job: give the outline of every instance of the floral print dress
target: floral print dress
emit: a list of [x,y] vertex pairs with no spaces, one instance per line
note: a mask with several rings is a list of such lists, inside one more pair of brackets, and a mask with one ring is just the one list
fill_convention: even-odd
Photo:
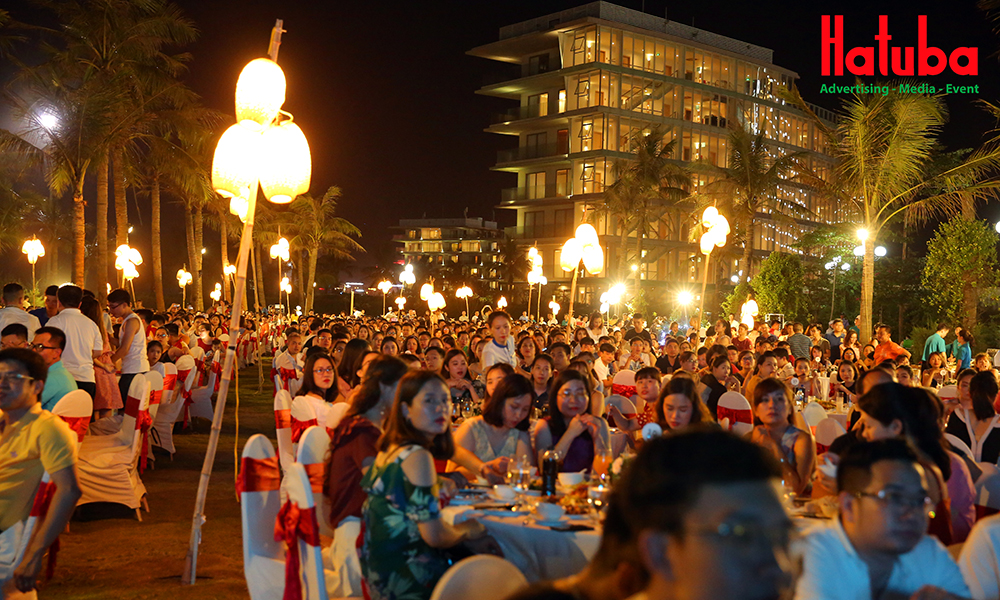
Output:
[[418,523],[439,519],[438,486],[415,486],[406,478],[401,463],[420,446],[409,446],[398,453],[395,458],[383,465],[373,464],[361,481],[361,486],[368,496],[363,507],[364,536],[360,556],[361,567],[369,598],[373,600],[429,600],[434,587],[449,566],[448,557],[426,544],[419,533]]

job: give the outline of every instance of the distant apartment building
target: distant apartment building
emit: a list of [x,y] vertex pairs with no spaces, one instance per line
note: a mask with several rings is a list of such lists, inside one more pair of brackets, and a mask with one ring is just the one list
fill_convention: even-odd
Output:
[[[544,273],[550,282],[566,286],[570,277],[559,268],[559,248],[585,218],[585,211],[603,202],[603,192],[614,182],[614,161],[633,157],[635,136],[655,126],[669,129],[668,139],[676,139],[674,160],[681,163],[704,158],[721,167],[728,164],[728,125],[749,121],[757,132],[762,128],[776,152],[808,151],[813,170],[822,176],[831,164],[822,135],[804,115],[778,97],[779,88],[798,79],[795,73],[772,63],[772,50],[605,2],[596,2],[501,28],[498,41],[470,50],[471,55],[520,66],[520,77],[482,87],[477,93],[514,100],[518,106],[494,117],[487,131],[516,138],[516,147],[499,153],[494,169],[515,174],[517,186],[503,190],[500,207],[517,211],[517,226],[506,231],[526,246],[535,245],[543,255]],[[635,264],[649,291],[660,293],[703,281],[703,260],[696,244],[689,241],[690,213],[671,212],[657,234],[643,240],[643,256],[627,255],[628,265]],[[753,241],[756,260],[787,246],[818,222],[840,222],[837,206],[803,189],[789,186],[781,192],[798,200],[815,214],[814,220],[777,221],[764,214]],[[618,265],[621,240],[613,222],[601,221],[596,225],[604,247],[607,267],[599,277],[582,277],[578,301],[593,303],[596,295],[621,274],[610,272]],[[727,281],[736,271],[735,261],[726,259],[710,282]],[[832,121],[833,114],[815,106],[818,116]]]
[[452,218],[448,219],[402,219],[396,229],[402,232],[393,239],[401,244],[404,262],[425,267],[433,271],[449,270],[468,279],[468,284],[479,284],[476,293],[499,289],[500,266],[499,261],[503,232],[494,221],[485,221],[481,218]]

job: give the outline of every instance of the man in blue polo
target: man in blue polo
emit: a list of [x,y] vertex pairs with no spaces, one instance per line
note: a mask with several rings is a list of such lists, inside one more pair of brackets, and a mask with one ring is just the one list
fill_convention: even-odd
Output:
[[930,354],[938,352],[944,354],[946,351],[946,346],[945,339],[949,331],[949,328],[944,322],[938,325],[934,334],[931,334],[925,341],[922,357],[922,361],[926,364],[929,358]]

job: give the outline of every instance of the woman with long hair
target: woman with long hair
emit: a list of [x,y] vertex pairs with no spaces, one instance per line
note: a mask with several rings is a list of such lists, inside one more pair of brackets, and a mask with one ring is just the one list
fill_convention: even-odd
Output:
[[379,350],[383,355],[396,356],[400,354],[398,345],[395,338],[391,336],[386,336],[381,341],[379,348]]
[[449,387],[453,403],[470,401],[478,405],[482,400],[482,395],[469,376],[467,359],[464,352],[458,349],[453,349],[448,352],[445,358],[441,373]]
[[360,555],[361,566],[369,596],[374,600],[386,600],[393,598],[429,599],[436,583],[451,564],[442,551],[467,541],[484,538],[487,530],[478,520],[471,519],[452,526],[442,518],[439,500],[441,495],[440,482],[435,472],[434,459],[450,459],[454,451],[450,418],[451,411],[450,392],[440,375],[426,371],[409,372],[400,380],[395,400],[387,418],[385,429],[377,444],[379,453],[360,483],[368,496],[363,508],[364,535]]
[[[959,374],[959,407],[955,408],[948,421],[946,432],[959,438],[970,448],[976,461],[997,464],[1000,453],[1000,417],[994,407],[994,402],[1000,390],[995,376],[989,371],[978,373],[968,369]],[[961,393],[964,381],[968,381],[968,394]]]
[[783,481],[795,494],[802,494],[808,486],[815,462],[815,449],[812,437],[808,432],[796,428],[791,421],[793,406],[790,388],[786,383],[773,377],[768,377],[755,386],[751,402],[757,424],[751,433],[750,440],[770,451],[781,464]]
[[873,387],[859,399],[858,406],[861,413],[862,437],[870,441],[896,437],[906,438],[921,452],[924,469],[934,476],[928,478],[929,494],[937,506],[942,518],[932,519],[929,531],[947,544],[963,542],[968,535],[976,516],[974,504],[975,491],[968,468],[963,460],[951,451],[940,427],[941,403],[934,394],[921,388],[910,388],[892,382]]
[[540,353],[537,344],[532,336],[526,335],[519,340],[516,345],[517,366],[515,368],[516,372],[526,377],[530,378],[530,369],[535,357]]
[[102,310],[97,300],[89,296],[84,296],[80,305],[80,311],[97,325],[101,335],[103,345],[101,355],[93,360],[96,386],[96,392],[93,403],[94,413],[98,419],[109,415],[113,409],[122,409],[124,405],[115,374],[117,369],[111,359],[113,352],[104,323]]
[[711,414],[696,392],[696,383],[689,377],[680,375],[671,378],[661,389],[656,407],[656,416],[657,422],[663,430],[676,432],[687,426],[702,423],[713,423],[714,421]]
[[777,359],[772,351],[767,351],[762,354],[755,367],[752,376],[744,382],[743,389],[743,396],[751,399],[754,395],[755,387],[763,380],[773,376],[777,370]]
[[576,472],[592,466],[595,456],[610,450],[610,429],[605,419],[590,414],[591,389],[589,377],[568,368],[560,373],[554,379],[548,391],[548,416],[537,421],[532,436],[533,446],[538,454],[538,465],[545,451],[554,448],[561,460],[560,470],[564,472]]
[[331,357],[326,352],[317,352],[307,358],[303,370],[302,384],[296,396],[292,401],[293,405],[298,402],[306,402],[311,406],[317,417],[317,424],[322,427],[327,427],[327,418],[330,407],[339,397],[339,392],[337,383],[339,378]]
[[927,368],[923,369],[921,376],[921,382],[923,387],[928,387],[934,389],[941,387],[947,379],[946,360],[945,356],[943,352],[933,352],[928,356],[927,363]]
[[356,338],[347,342],[344,348],[340,362],[337,367],[338,375],[338,390],[342,400],[346,401],[350,394],[352,388],[356,385],[355,380],[357,360],[371,350],[371,345],[365,340]]
[[[483,404],[482,415],[466,419],[455,434],[456,445],[470,451],[480,460],[486,462],[500,458],[517,463],[524,456],[531,467],[535,465],[528,434],[530,409],[533,401],[533,391],[530,382],[520,374],[512,374],[503,379]],[[447,470],[462,472],[467,478],[474,479],[473,474],[450,461]]]

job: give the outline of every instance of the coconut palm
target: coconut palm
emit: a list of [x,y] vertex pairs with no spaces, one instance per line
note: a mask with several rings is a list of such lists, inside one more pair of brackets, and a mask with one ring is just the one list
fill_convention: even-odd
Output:
[[526,282],[530,266],[526,251],[518,243],[517,238],[505,237],[500,245],[500,255],[498,265],[498,278],[502,284],[506,284],[508,290],[513,293],[515,285]]
[[1000,184],[995,175],[1000,164],[1000,147],[994,140],[974,151],[954,166],[940,170],[931,170],[938,136],[947,118],[944,102],[940,97],[900,94],[878,95],[855,93],[843,101],[841,120],[835,129],[829,128],[812,113],[794,90],[791,97],[810,115],[826,137],[830,151],[837,162],[832,181],[816,183],[828,197],[853,207],[859,227],[865,230],[861,309],[861,339],[866,342],[872,333],[872,301],[874,286],[874,249],[879,235],[889,225],[904,215],[911,224],[925,222],[933,218],[948,217],[961,213],[963,205],[994,196]]
[[306,313],[310,312],[314,304],[317,261],[321,253],[341,259],[353,260],[355,253],[365,250],[356,240],[361,234],[359,229],[344,218],[335,216],[338,199],[342,196],[338,186],[330,186],[322,197],[317,198],[307,194],[300,195],[292,202],[288,215],[292,217],[290,242],[308,254],[303,265],[300,258],[300,274],[302,266],[306,266],[306,276],[301,285],[305,292],[304,308]]

